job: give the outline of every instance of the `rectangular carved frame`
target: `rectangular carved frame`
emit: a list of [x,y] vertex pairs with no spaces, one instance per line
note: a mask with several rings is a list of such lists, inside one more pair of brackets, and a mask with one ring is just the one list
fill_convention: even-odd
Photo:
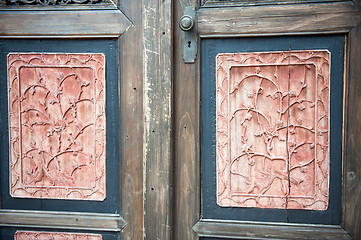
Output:
[[[199,38],[218,38],[321,34],[329,34],[334,33],[345,34],[347,43],[345,61],[343,136],[342,225],[340,226],[301,224],[282,224],[201,219],[201,187],[199,166],[201,153],[200,138],[200,62],[199,58],[194,66],[179,63],[180,57],[175,53],[175,59],[178,63],[175,68],[175,101],[175,166],[178,172],[175,178],[175,238],[197,239],[201,237],[251,238],[264,239],[271,237],[283,239],[296,238],[324,238],[347,239],[351,237],[357,239],[361,237],[361,232],[358,226],[360,220],[358,215],[361,205],[357,199],[361,189],[361,185],[358,180],[361,173],[359,154],[361,143],[359,136],[361,110],[358,108],[361,98],[358,93],[361,87],[361,68],[358,64],[361,60],[361,12],[360,1],[324,2],[320,1],[307,4],[303,1],[277,1],[281,5],[274,5],[270,2],[265,4],[246,1],[201,1],[202,6],[197,11]],[[180,18],[183,10],[183,4],[176,3],[176,19]],[[175,29],[175,43],[181,43],[181,34]],[[198,1],[188,1],[189,5],[198,6]],[[194,233],[189,233],[192,225]]]

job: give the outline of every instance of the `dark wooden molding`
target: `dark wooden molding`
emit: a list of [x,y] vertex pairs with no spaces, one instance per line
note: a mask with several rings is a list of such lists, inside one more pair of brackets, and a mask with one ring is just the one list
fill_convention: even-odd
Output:
[[215,37],[224,36],[228,37],[245,36],[274,35],[316,34],[325,33],[347,33],[361,21],[361,9],[352,1],[343,2],[312,4],[265,5],[264,6],[244,7],[205,8],[198,9],[198,30],[201,37]]
[[72,10],[66,11],[50,10],[48,9],[43,11],[41,7],[36,10],[21,10],[17,11],[1,8],[0,11],[0,18],[5,20],[0,22],[0,37],[15,38],[29,38],[33,37],[37,38],[41,37],[58,38],[78,38],[101,37],[118,37],[131,26],[131,23],[125,15],[118,9],[112,9],[102,10],[104,9],[84,10],[81,9],[77,11]]
[[227,221],[206,219],[203,219],[194,225],[193,230],[201,237],[237,238],[248,239],[339,239],[337,240],[346,239],[351,239],[347,232],[339,226],[321,225],[299,224],[272,223],[258,222]]
[[144,0],[143,7],[143,111],[144,124],[143,143],[143,163],[144,218],[144,237],[147,239],[171,239],[172,230],[173,192],[172,178],[173,174],[172,129],[172,110],[173,94],[172,71],[173,67],[172,22],[172,0]]
[[77,213],[73,212],[61,212],[39,211],[13,210],[0,210],[0,226],[13,227],[34,227],[54,229],[64,229],[85,230],[106,231],[119,232],[127,224],[120,215],[116,214]]

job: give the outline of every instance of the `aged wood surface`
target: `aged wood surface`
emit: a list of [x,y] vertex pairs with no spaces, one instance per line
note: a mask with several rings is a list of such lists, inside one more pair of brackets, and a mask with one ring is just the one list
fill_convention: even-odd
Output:
[[132,1],[120,1],[120,9],[128,16],[133,25],[123,34],[119,40],[120,52],[120,102],[120,137],[121,141],[120,156],[121,165],[120,172],[121,179],[120,198],[120,206],[121,216],[126,220],[127,224],[120,234],[121,239],[143,239],[143,150],[142,146],[143,140],[143,101],[142,97],[143,93],[143,84],[142,80],[143,74],[142,63],[143,59],[142,48],[143,44],[142,33],[142,4],[142,0],[134,0]]
[[347,62],[348,69],[347,74],[346,96],[345,100],[346,104],[345,112],[344,139],[344,147],[343,196],[343,226],[351,235],[355,239],[361,239],[361,155],[361,110],[360,106],[361,102],[361,98],[360,94],[361,88],[361,34],[361,24],[360,24],[352,30],[349,35],[348,48],[348,54],[349,58]]
[[195,64],[185,64],[182,55],[182,32],[178,26],[178,22],[182,15],[185,7],[191,6],[196,7],[198,2],[194,0],[183,1],[179,0],[175,2],[174,9],[174,57],[175,61],[174,68],[174,138],[175,149],[174,156],[175,157],[174,166],[175,171],[174,178],[174,186],[175,190],[174,203],[174,239],[186,240],[197,239],[197,235],[192,230],[192,226],[200,219],[200,116],[200,104],[199,59],[199,51]]
[[200,220],[192,229],[201,237],[237,238],[246,239],[323,239],[352,239],[340,226],[320,225],[294,224],[271,223],[249,222],[230,221],[212,220]]
[[299,34],[306,33],[333,32],[347,32],[361,21],[361,10],[357,8],[355,4],[351,2],[339,2],[328,4],[313,4],[305,5],[301,4],[283,5],[273,5],[249,7],[215,8],[200,8],[198,11],[198,24],[199,34],[204,37],[210,36],[221,35],[231,36],[242,35],[248,36],[255,35]]
[[78,37],[76,38],[87,37],[118,37],[130,26],[130,22],[121,11],[117,9],[118,10],[90,10],[68,11],[12,11],[0,10],[0,36],[3,37],[43,37],[47,36],[52,38],[56,37],[69,38]]
[[122,217],[117,214],[108,214],[86,213],[69,213],[59,212],[37,211],[13,210],[0,210],[0,226],[19,227],[35,227],[59,229],[68,229],[87,230],[110,231],[120,231],[126,224]]
[[173,192],[172,179],[173,174],[172,153],[172,94],[172,56],[172,0],[166,0],[160,1],[156,0],[145,0],[143,7],[143,54],[144,58],[143,65],[143,114],[144,118],[143,153],[144,174],[143,178],[144,204],[144,237],[147,239],[172,239],[172,230]]

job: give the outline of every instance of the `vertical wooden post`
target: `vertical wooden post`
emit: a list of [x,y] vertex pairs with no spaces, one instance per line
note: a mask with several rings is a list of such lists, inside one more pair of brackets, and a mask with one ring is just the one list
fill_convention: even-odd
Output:
[[346,103],[345,110],[345,117],[344,122],[346,123],[344,133],[344,161],[343,172],[344,176],[343,187],[343,226],[347,232],[351,235],[353,239],[361,239],[361,228],[360,230],[361,220],[360,214],[361,208],[361,204],[360,200],[361,196],[361,140],[360,136],[361,132],[361,110],[360,106],[361,102],[361,97],[360,93],[361,89],[361,47],[360,43],[361,37],[361,25],[359,24],[350,31],[349,35],[349,41],[348,52],[349,56],[347,65],[348,71],[345,99]]
[[[186,240],[198,239],[197,235],[192,229],[193,225],[200,219],[200,124],[200,83],[199,74],[200,52],[199,49],[196,62],[192,64],[185,64],[182,57],[182,30],[177,27],[178,23],[182,16],[185,7],[198,7],[198,0],[176,0],[174,8],[174,27],[174,50],[174,107],[175,163],[174,187],[175,191],[174,199],[174,239]],[[200,40],[198,44],[200,47]]]
[[143,53],[142,48],[143,44],[142,23],[142,0],[134,0],[130,1],[117,1],[120,8],[132,22],[132,26],[123,34],[119,40],[120,56],[120,93],[121,102],[120,107],[120,145],[120,157],[121,161],[120,172],[121,193],[120,198],[120,213],[125,219],[127,223],[120,235],[121,239],[126,239],[130,240],[143,238],[143,150],[142,146],[143,140],[143,90],[143,73],[142,69],[143,59]]
[[144,59],[143,66],[143,109],[144,123],[143,146],[143,167],[144,215],[144,237],[147,239],[171,239],[172,225],[172,204],[173,200],[172,181],[172,100],[172,62],[173,58],[172,53],[172,0],[144,0],[143,11],[143,55]]

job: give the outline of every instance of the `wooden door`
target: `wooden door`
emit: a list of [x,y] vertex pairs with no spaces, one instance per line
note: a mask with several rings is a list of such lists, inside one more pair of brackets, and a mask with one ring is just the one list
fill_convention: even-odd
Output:
[[2,1],[0,8],[1,96],[1,203],[0,217],[1,239],[141,239],[143,234],[142,171],[142,111],[142,72],[135,67],[142,66],[141,12],[142,6],[139,1],[54,1]]
[[[357,133],[359,126],[358,89],[360,85],[360,31],[361,12],[359,1],[231,1],[205,0],[201,1],[175,1],[174,6],[174,146],[175,162],[174,189],[174,239],[181,239],[326,239],[360,239],[360,206],[359,201],[360,185],[357,179],[360,171],[358,153],[360,142]],[[184,63],[182,55],[182,32],[177,25],[185,9],[190,6],[196,9],[198,44],[196,63]],[[311,102],[309,106],[300,103],[310,100],[306,97],[300,101],[303,89],[310,92],[310,82],[328,91],[330,97],[326,99],[314,90],[315,107],[323,102],[325,111],[316,113]],[[310,63],[319,72],[314,75],[316,79],[331,79],[325,86],[309,80],[300,64],[314,58],[324,58],[328,70],[322,70],[321,63]],[[311,142],[300,129],[301,125],[316,137]],[[325,170],[327,180],[319,178],[321,169]],[[321,115],[330,121],[320,125]],[[321,144],[326,155],[319,156]],[[327,167],[321,167],[320,162],[328,161]],[[321,125],[324,130],[323,140],[318,139],[322,134]],[[312,118],[310,127],[305,123]],[[302,151],[303,144],[310,146]],[[299,108],[291,110],[295,104]],[[276,115],[268,114],[274,110]],[[275,108],[272,101],[277,101]]]

